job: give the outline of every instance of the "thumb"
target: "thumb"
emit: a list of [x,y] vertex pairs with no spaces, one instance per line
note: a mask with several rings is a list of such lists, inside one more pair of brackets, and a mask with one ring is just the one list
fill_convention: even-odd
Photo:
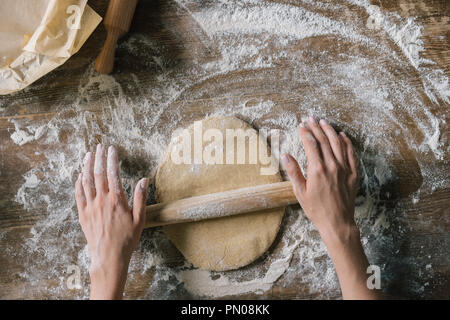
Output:
[[292,183],[294,188],[294,192],[298,199],[300,193],[304,191],[306,187],[306,181],[302,173],[297,161],[290,155],[288,154],[283,154],[281,157],[282,163]]
[[135,188],[133,202],[133,210],[132,208],[133,219],[136,223],[144,225],[143,224],[145,223],[145,219],[147,191],[149,182],[150,181],[146,178],[142,178],[137,184]]

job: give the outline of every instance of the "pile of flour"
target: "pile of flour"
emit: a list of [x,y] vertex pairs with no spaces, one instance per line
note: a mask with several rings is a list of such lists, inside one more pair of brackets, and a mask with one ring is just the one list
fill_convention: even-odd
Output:
[[[33,285],[43,279],[56,279],[57,284],[44,290],[56,297],[75,296],[83,299],[88,296],[87,273],[89,259],[74,204],[73,185],[85,153],[98,143],[118,145],[125,190],[129,196],[135,183],[146,175],[152,179],[173,132],[197,119],[189,110],[194,100],[207,102],[209,112],[200,116],[232,115],[247,121],[257,128],[281,130],[281,152],[292,153],[305,168],[305,156],[295,128],[306,116],[324,117],[344,130],[357,141],[362,183],[355,214],[362,233],[363,244],[371,262],[382,267],[384,288],[390,284],[389,262],[394,260],[404,229],[395,223],[402,211],[402,207],[386,208],[383,204],[391,195],[384,189],[397,179],[392,160],[403,160],[397,144],[405,143],[412,153],[433,158],[438,164],[450,150],[440,131],[448,114],[440,114],[428,106],[448,103],[449,85],[444,73],[422,57],[421,26],[412,18],[405,19],[394,13],[387,13],[366,1],[351,1],[341,3],[305,1],[295,4],[251,0],[214,2],[199,6],[197,1],[177,0],[178,10],[173,14],[186,15],[196,28],[183,31],[202,42],[203,48],[188,47],[192,52],[188,60],[179,66],[167,56],[167,48],[147,35],[133,34],[118,47],[119,52],[154,69],[154,86],[142,87],[138,75],[131,75],[131,81],[139,94],[133,96],[113,76],[99,75],[90,67],[80,81],[79,91],[73,102],[50,121],[31,126],[23,120],[15,120],[11,138],[18,145],[31,144],[46,160],[24,174],[24,183],[17,191],[16,200],[27,209],[44,208],[47,214],[32,228],[30,237],[24,240],[22,252],[12,252],[26,267],[20,277],[31,284],[30,293],[38,295],[45,289]],[[173,266],[170,254],[174,249],[160,229],[145,230],[139,247],[131,262],[129,282],[138,281],[145,275],[150,277],[144,297],[155,298],[212,297],[237,296],[246,293],[270,295],[270,289],[297,285],[307,297],[335,298],[340,296],[338,281],[331,261],[317,232],[298,207],[287,209],[278,240],[272,249],[256,263],[236,271],[213,273],[196,269],[187,263]],[[278,89],[276,98],[259,94],[259,98],[251,98],[232,89],[238,80],[251,88],[254,83],[266,83],[275,77],[285,80],[286,86]],[[427,163],[418,161],[424,184],[410,199],[414,202],[420,201],[420,194],[450,185],[450,181]],[[79,291],[67,291],[67,267],[73,263],[81,268],[84,284]],[[333,52],[313,46],[316,37],[321,37],[333,45]],[[432,268],[413,264],[409,268],[420,270],[424,277],[432,275]],[[410,289],[413,294],[421,295],[424,289],[413,284]],[[91,103],[102,107],[100,113],[89,111]],[[419,90],[411,74],[419,76],[422,86]],[[360,115],[358,119],[349,119],[348,114]],[[396,69],[416,72],[395,73]],[[217,52],[213,58],[204,52]],[[230,76],[239,71],[239,77]]]

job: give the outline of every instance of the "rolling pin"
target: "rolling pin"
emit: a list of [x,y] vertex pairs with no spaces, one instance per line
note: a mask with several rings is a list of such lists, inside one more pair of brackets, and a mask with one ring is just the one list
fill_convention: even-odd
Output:
[[123,35],[128,32],[135,10],[138,0],[110,0],[104,23],[107,33],[107,37],[104,45],[95,62],[95,68],[98,72],[106,74],[112,72],[114,65],[114,60],[116,45],[119,38]]
[[145,228],[155,227],[157,226],[189,222],[222,217],[287,206],[298,202],[294,194],[292,185],[290,181],[281,182],[238,189],[177,200],[172,202],[155,204],[146,207],[146,219]]

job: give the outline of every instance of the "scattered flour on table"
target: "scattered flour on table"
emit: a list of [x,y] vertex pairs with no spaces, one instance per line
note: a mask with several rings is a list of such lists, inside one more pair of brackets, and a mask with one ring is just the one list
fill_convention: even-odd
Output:
[[[49,121],[31,126],[23,120],[13,120],[12,141],[19,145],[32,144],[45,158],[24,175],[24,182],[16,194],[16,200],[27,209],[46,213],[31,230],[31,236],[24,241],[22,252],[13,254],[27,268],[19,275],[28,283],[33,294],[43,294],[36,285],[43,279],[58,279],[57,284],[49,286],[44,293],[56,297],[74,296],[84,298],[88,296],[87,275],[89,259],[74,204],[73,186],[84,155],[98,143],[118,145],[126,194],[130,197],[134,185],[141,177],[150,176],[152,184],[157,165],[163,156],[173,132],[199,118],[188,112],[194,101],[206,101],[209,112],[200,116],[235,115],[258,128],[281,129],[281,151],[293,154],[304,168],[306,163],[302,146],[297,136],[296,126],[308,115],[327,118],[361,143],[357,145],[361,175],[361,187],[355,215],[361,229],[363,245],[372,263],[379,263],[389,274],[389,261],[393,260],[398,249],[392,234],[402,234],[402,227],[395,224],[400,208],[385,208],[383,201],[391,196],[385,189],[396,179],[392,159],[402,159],[397,142],[406,144],[411,152],[444,162],[450,146],[440,132],[448,115],[429,110],[426,99],[437,105],[448,102],[449,91],[448,80],[443,71],[433,67],[431,61],[422,58],[421,26],[412,18],[405,19],[394,13],[386,13],[364,0],[338,4],[304,1],[296,5],[262,1],[220,1],[199,6],[197,1],[177,0],[180,12],[195,21],[197,29],[183,31],[203,42],[204,48],[186,47],[195,54],[181,65],[174,64],[167,55],[168,49],[147,35],[133,34],[117,50],[155,70],[153,86],[141,87],[138,74],[131,77],[136,87],[119,83],[115,76],[99,75],[90,67],[81,79],[78,94],[66,108]],[[287,209],[280,233],[274,247],[257,262],[240,270],[215,273],[196,269],[187,263],[173,266],[172,246],[160,229],[145,230],[139,247],[131,262],[129,282],[140,281],[142,275],[151,274],[145,298],[215,297],[238,296],[245,293],[264,294],[275,286],[282,287],[298,283],[309,297],[336,298],[340,296],[338,281],[331,262],[317,232],[299,208]],[[450,181],[425,163],[417,162],[424,180],[420,189],[411,197],[413,202],[420,201],[420,193],[448,186]],[[259,92],[258,84],[274,77],[285,80],[285,86],[276,88],[276,93],[289,99],[262,95],[251,99],[233,88],[236,81],[246,83],[250,91]],[[66,289],[67,265],[79,265],[83,271],[84,287],[75,293]],[[391,72],[396,69],[417,71],[424,89],[419,91],[414,79]],[[322,37],[335,47],[333,52],[313,46],[315,37]],[[88,110],[93,103],[102,107],[100,113]],[[227,75],[247,70],[234,78]],[[213,59],[206,52],[219,52]]]
[[32,141],[38,140],[40,138],[45,134],[46,127],[44,126],[27,126],[26,128],[22,129],[20,125],[19,121],[13,120],[10,121],[14,124],[15,128],[14,132],[10,136],[14,143],[20,146],[21,146]]

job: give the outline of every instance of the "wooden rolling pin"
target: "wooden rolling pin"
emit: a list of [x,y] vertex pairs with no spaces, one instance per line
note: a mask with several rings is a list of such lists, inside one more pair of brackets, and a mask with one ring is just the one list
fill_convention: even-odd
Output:
[[292,185],[290,181],[276,183],[256,186],[199,196],[178,200],[167,203],[161,203],[147,206],[146,211],[146,228],[164,225],[196,221],[234,215],[285,206],[297,203],[297,200],[294,194]]
[[106,74],[112,72],[114,65],[114,60],[116,45],[119,38],[123,35],[128,32],[135,10],[138,0],[110,0],[104,23],[107,33],[107,37],[104,45],[100,53],[95,62],[95,68],[98,72]]

